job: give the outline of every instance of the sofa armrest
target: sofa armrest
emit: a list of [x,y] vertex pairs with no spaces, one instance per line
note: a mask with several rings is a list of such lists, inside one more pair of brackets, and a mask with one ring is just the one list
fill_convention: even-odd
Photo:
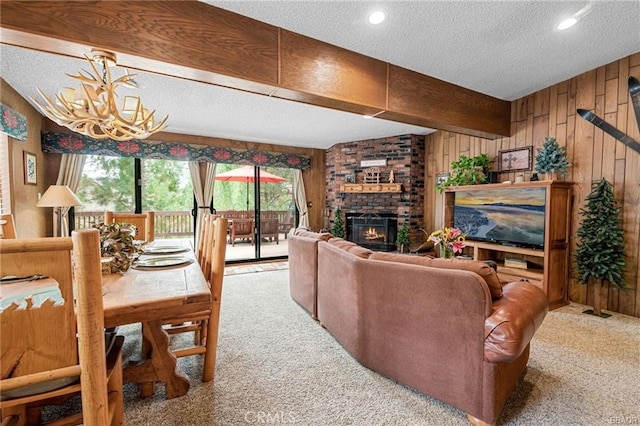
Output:
[[548,311],[548,302],[545,293],[535,285],[525,282],[514,282],[504,285],[502,298],[493,301],[491,314],[485,321],[485,332],[484,355],[486,361],[497,363],[502,362],[510,362],[518,358],[526,348],[536,331],[542,323]]

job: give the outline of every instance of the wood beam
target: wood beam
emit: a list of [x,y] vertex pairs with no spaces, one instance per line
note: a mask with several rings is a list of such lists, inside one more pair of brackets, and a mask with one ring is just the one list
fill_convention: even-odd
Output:
[[510,136],[510,103],[411,71],[218,8],[196,1],[85,1],[81,2],[51,1],[19,1],[3,0],[0,4],[0,38],[3,43],[80,58],[94,48],[112,51],[118,55],[118,63],[124,67],[193,80],[359,114],[377,114],[380,118],[484,137]]

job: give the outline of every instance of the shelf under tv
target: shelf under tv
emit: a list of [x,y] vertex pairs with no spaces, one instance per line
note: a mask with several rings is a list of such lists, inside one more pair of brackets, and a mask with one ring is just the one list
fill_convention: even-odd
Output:
[[[472,255],[475,260],[492,260],[498,264],[498,275],[502,281],[516,281],[524,279],[541,288],[547,295],[551,310],[568,304],[569,271],[570,265],[569,242],[571,223],[572,182],[538,181],[512,185],[500,184],[490,184],[455,187],[448,187],[444,194],[444,226],[453,226],[453,219],[456,191],[483,191],[508,187],[521,189],[546,187],[545,204],[546,208],[544,232],[544,248],[529,248],[506,245],[485,241],[466,240],[465,255]],[[527,262],[527,269],[504,266],[504,258],[521,258]]]

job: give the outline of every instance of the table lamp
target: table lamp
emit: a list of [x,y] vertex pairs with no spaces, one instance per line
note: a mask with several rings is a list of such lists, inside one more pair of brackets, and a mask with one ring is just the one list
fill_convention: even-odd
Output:
[[63,208],[82,205],[81,201],[77,197],[67,185],[51,185],[41,197],[36,204],[37,207],[53,207],[56,217],[57,229],[54,229],[54,236],[67,236],[66,227],[63,229]]

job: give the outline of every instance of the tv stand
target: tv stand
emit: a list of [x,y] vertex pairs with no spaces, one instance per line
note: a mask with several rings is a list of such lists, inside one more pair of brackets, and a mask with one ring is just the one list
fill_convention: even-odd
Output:
[[[568,296],[570,263],[570,251],[571,205],[572,201],[571,192],[572,182],[540,181],[514,184],[507,186],[522,188],[546,188],[546,202],[544,248],[526,248],[508,244],[467,240],[464,254],[472,256],[476,260],[491,260],[497,262],[499,278],[504,281],[526,280],[542,289],[547,295],[551,310],[569,304]],[[453,227],[453,216],[455,193],[460,190],[471,191],[475,189],[483,191],[493,188],[504,188],[508,184],[485,184],[481,185],[452,187],[447,188],[444,195],[444,225]],[[518,264],[526,263],[526,269],[519,267],[505,266],[505,259],[516,259]]]

